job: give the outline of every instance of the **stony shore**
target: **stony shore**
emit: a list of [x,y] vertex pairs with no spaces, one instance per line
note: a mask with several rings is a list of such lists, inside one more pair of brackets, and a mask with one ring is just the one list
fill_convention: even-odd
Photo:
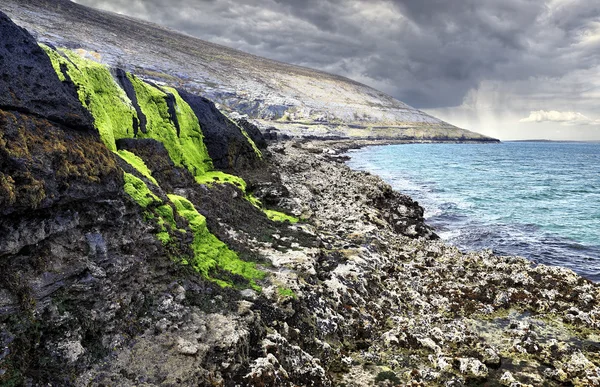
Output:
[[[59,230],[42,238],[38,249],[52,255],[30,263],[31,247],[2,264],[12,284],[20,284],[21,301],[8,296],[16,285],[5,286],[0,296],[0,339],[5,350],[0,356],[1,381],[14,385],[137,386],[469,386],[600,386],[600,287],[566,269],[533,264],[524,258],[495,256],[489,251],[465,253],[443,243],[423,221],[423,209],[372,174],[353,171],[343,163],[345,149],[362,145],[352,142],[287,141],[269,145],[264,168],[243,172],[250,190],[266,204],[300,218],[299,224],[265,222],[232,186],[178,188],[176,192],[191,199],[206,215],[212,232],[236,250],[250,252],[267,275],[259,284],[262,290],[221,288],[180,267],[151,236],[152,231],[130,203],[112,200],[110,210],[103,204],[81,207],[79,225],[68,224],[68,213],[59,216]],[[156,172],[156,177],[162,187],[174,172]],[[30,234],[17,227],[21,239],[37,237],[28,219]],[[23,379],[7,379],[18,365]],[[98,210],[112,214],[101,221]],[[28,313],[14,314],[20,307]],[[108,220],[119,215],[119,222]]]
[[[304,342],[314,340],[315,353],[335,385],[357,386],[378,385],[565,385],[591,386],[600,384],[600,287],[566,269],[533,264],[524,258],[495,256],[489,251],[464,253],[435,239],[428,228],[421,224],[415,234],[413,226],[404,224],[406,217],[419,218],[411,200],[395,192],[376,176],[351,170],[343,164],[342,152],[361,143],[289,142],[272,146],[273,163],[290,195],[280,202],[293,213],[309,219],[304,226],[323,241],[323,248],[308,250],[301,247],[275,256],[265,251],[279,270],[277,277],[294,291],[299,298],[290,305],[297,314],[307,312],[294,308],[306,303],[315,322],[311,334],[303,337]],[[288,334],[294,327],[284,327]]]

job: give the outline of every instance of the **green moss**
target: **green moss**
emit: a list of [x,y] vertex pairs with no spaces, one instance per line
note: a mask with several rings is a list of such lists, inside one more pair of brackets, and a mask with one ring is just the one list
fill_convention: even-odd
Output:
[[247,200],[256,207],[262,210],[262,202],[257,198],[252,195],[253,194],[246,193],[245,196],[246,200]]
[[142,180],[131,174],[124,172],[124,177],[125,183],[124,188],[126,193],[136,201],[141,207],[145,208],[154,203],[159,203],[162,201],[149,190],[147,186]]
[[167,96],[163,91],[143,81],[132,75],[127,74],[134,88],[141,109],[147,119],[147,133],[137,133],[140,138],[152,138],[163,143],[175,165],[188,169],[194,177],[203,175],[207,171],[212,170],[213,166],[204,142],[202,133],[198,121],[189,105],[183,101],[175,89],[167,89],[175,97],[176,103],[175,109],[180,128],[179,137],[174,123],[171,118],[166,100]]
[[[146,133],[138,131],[137,138],[152,138],[162,143],[167,150],[171,159],[176,166],[187,168],[199,184],[228,183],[238,186],[243,192],[247,187],[243,179],[214,170],[212,162],[204,142],[204,138],[198,120],[190,106],[182,99],[176,89],[169,87],[158,88],[147,83],[131,74],[127,74],[136,94],[140,108],[147,120]],[[76,85],[80,101],[90,111],[94,118],[94,123],[108,149],[116,151],[116,140],[124,138],[133,138],[133,120],[138,118],[136,112],[124,91],[115,81],[107,67],[99,63],[86,59],[71,51],[63,49],[56,51],[46,46],[42,46],[50,58],[56,72],[61,80],[66,80],[59,67],[65,66],[69,76]],[[141,159],[126,150],[117,153],[145,176],[155,183],[150,172]],[[167,103],[167,92],[175,98],[175,112],[179,126],[179,134],[171,117]],[[245,132],[240,128],[256,151],[260,152]]]
[[246,188],[246,182],[242,178],[232,175],[224,173],[220,171],[210,171],[198,176],[196,176],[195,179],[198,184],[205,184],[210,185],[218,183],[228,183],[232,184],[236,186],[245,192]]
[[[157,88],[144,82],[132,75],[127,74],[134,86],[140,107],[148,119],[147,133],[138,136],[153,138],[163,143],[175,165],[186,168],[194,177],[198,184],[229,183],[238,186],[243,192],[246,188],[246,184],[242,178],[224,173],[219,171],[215,171],[207,149],[204,143],[204,139],[199,122],[192,109],[181,97],[175,88],[167,87]],[[179,135],[177,135],[177,129],[170,117],[166,101],[167,93],[173,95],[175,102],[175,110],[179,127]]]
[[[182,99],[176,89],[169,87],[158,88],[143,81],[131,74],[127,74],[136,94],[140,108],[147,120],[146,133],[139,131],[137,137],[154,139],[162,143],[176,166],[186,168],[194,177],[198,184],[230,183],[246,192],[246,183],[242,178],[214,170],[212,162],[204,142],[204,138],[198,120],[190,106]],[[134,138],[133,121],[138,119],[136,112],[124,91],[115,81],[108,68],[102,64],[86,59],[71,51],[63,49],[56,51],[46,46],[42,46],[48,55],[59,78],[65,80],[61,67],[65,67],[69,76],[76,86],[80,101],[91,113],[94,118],[94,124],[106,146],[120,156],[154,184],[158,185],[143,160],[130,152],[123,150],[116,152],[116,140],[124,138]],[[170,115],[167,100],[167,92],[175,98],[175,112],[179,126],[179,133]],[[261,201],[248,194],[244,197],[257,207],[261,209]],[[244,130],[240,129],[259,157],[263,156]],[[129,185],[130,192],[136,192],[133,185]]]
[[158,186],[158,183],[154,177],[152,177],[151,172],[142,159],[131,152],[124,150],[120,150],[115,152],[124,160],[133,167],[141,174],[150,180],[154,184]]
[[222,242],[209,232],[206,223],[205,217],[198,213],[193,204],[186,199],[176,195],[168,195],[170,200],[175,206],[177,213],[188,221],[190,229],[194,235],[194,239],[192,243],[192,248],[194,252],[194,257],[187,262],[205,277],[212,280],[222,286],[233,286],[232,282],[225,281],[220,279],[212,278],[211,275],[215,270],[220,269],[225,271],[242,277],[249,281],[252,287],[258,290],[261,288],[256,285],[255,280],[264,278],[265,273],[257,269],[255,263],[247,262],[242,260]]
[[172,238],[168,231],[162,231],[156,234],[156,235],[159,240],[164,244],[162,245],[166,245],[172,242]]
[[116,151],[116,139],[133,137],[133,117],[137,119],[137,115],[130,101],[122,88],[118,85],[105,65],[86,59],[71,51],[63,49],[59,52],[45,48],[60,79],[62,73],[60,69],[61,65],[65,67],[69,76],[76,86],[80,101],[90,112],[94,118],[94,124],[100,134],[102,140],[110,150]]
[[[138,131],[137,137],[154,139],[162,143],[176,166],[186,168],[199,184],[231,183],[245,192],[246,184],[243,179],[214,170],[198,120],[190,106],[182,99],[176,89],[168,87],[160,89],[141,80],[131,74],[127,75],[133,86],[141,110],[147,118],[146,132]],[[158,183],[142,159],[130,152],[116,149],[116,139],[134,138],[133,123],[139,117],[123,89],[119,86],[106,66],[84,58],[69,50],[56,51],[46,46],[42,46],[48,55],[57,74],[62,81],[67,80],[61,70],[61,65],[76,86],[80,101],[91,113],[94,118],[94,124],[106,146],[117,154],[154,184]],[[181,216],[187,219],[194,236],[194,258],[189,263],[206,277],[214,270],[218,269],[245,278],[256,288],[255,280],[264,277],[264,273],[256,269],[254,264],[240,260],[235,253],[208,231],[205,220],[186,199],[173,196],[172,200]],[[148,220],[155,220],[161,228],[156,237],[164,244],[170,243],[177,227],[172,207],[165,204],[148,211]],[[144,208],[153,204],[160,205],[161,201],[142,180],[131,174],[124,172],[125,192]],[[179,128],[172,119],[167,102],[168,94],[173,96],[175,113]],[[232,286],[231,282],[220,279],[212,279],[223,286]],[[259,207],[261,202],[247,194],[246,198]]]
[[279,222],[283,222],[287,221],[294,224],[299,222],[299,219],[295,217],[288,215],[284,213],[273,210],[264,209],[263,211],[267,216],[271,220]]
[[156,213],[173,228],[176,228],[176,223],[174,219],[174,214],[173,209],[170,205],[166,204],[156,208]]
[[288,288],[278,287],[278,289],[277,290],[279,295],[285,297],[290,297],[295,299],[297,298],[296,294],[292,290]]

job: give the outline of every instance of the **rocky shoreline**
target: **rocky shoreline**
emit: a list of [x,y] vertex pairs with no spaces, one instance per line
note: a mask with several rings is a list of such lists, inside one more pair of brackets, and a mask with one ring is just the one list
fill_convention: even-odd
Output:
[[[305,271],[313,269],[324,281],[306,288],[293,288],[314,306],[326,304],[317,313],[320,340],[327,342],[330,335],[347,330],[351,333],[338,343],[340,372],[333,377],[335,384],[351,386],[381,385],[556,385],[569,384],[585,386],[599,384],[600,324],[599,287],[567,269],[535,265],[523,258],[495,256],[489,251],[466,254],[435,239],[429,228],[421,223],[418,234],[411,233],[404,222],[400,228],[395,220],[407,215],[422,222],[422,212],[411,213],[411,200],[396,193],[376,176],[351,170],[339,161],[343,151],[361,143],[290,142],[273,146],[273,162],[281,172],[281,180],[293,199],[286,199],[288,210],[298,215],[308,213],[311,225],[332,253],[343,255],[322,267],[317,258]],[[376,204],[383,202],[390,207],[382,208]]]
[[0,149],[0,385],[5,386],[399,386],[503,385],[508,386],[600,386],[600,287],[566,269],[536,265],[522,258],[494,256],[490,251],[464,253],[442,242],[423,220],[423,209],[409,197],[395,191],[377,176],[347,168],[344,151],[368,142],[291,140],[266,144],[253,124],[228,120],[210,101],[121,72],[121,87],[109,68],[69,52],[38,45],[34,38],[0,13],[1,46]]
[[[7,308],[5,292],[1,320],[4,352],[0,358],[1,377],[9,375],[22,353],[34,355],[17,385],[129,386],[133,385],[272,386],[442,386],[479,385],[528,386],[595,386],[600,382],[600,287],[566,269],[536,265],[520,257],[496,257],[489,251],[465,254],[439,240],[422,219],[423,209],[376,176],[351,170],[343,162],[345,149],[361,145],[351,142],[289,141],[269,144],[264,168],[241,171],[250,188],[264,203],[298,217],[301,222],[261,225],[259,213],[248,213],[248,208],[214,213],[201,204],[207,200],[236,201],[237,191],[222,185],[201,200],[195,198],[203,190],[179,189],[206,213],[211,230],[229,245],[255,253],[268,276],[260,283],[262,290],[219,288],[184,270],[164,256],[163,248],[142,230],[147,228],[130,203],[114,209],[123,219],[115,224],[95,222],[96,234],[82,233],[69,225],[40,244],[55,251],[51,262],[36,262],[37,272],[75,260],[78,266],[60,278],[39,277],[36,271],[22,271],[21,283],[39,283],[27,293],[31,304],[25,318],[37,324],[38,337],[33,345],[15,330],[19,318]],[[66,239],[80,238],[90,248],[84,257],[63,252]],[[120,236],[117,228],[135,225],[141,231]],[[16,267],[28,267],[23,250],[14,258]],[[41,363],[54,373],[38,373]],[[122,256],[122,246],[128,246],[129,255]],[[25,332],[35,328],[30,325],[20,325]],[[169,179],[158,173],[158,181]]]

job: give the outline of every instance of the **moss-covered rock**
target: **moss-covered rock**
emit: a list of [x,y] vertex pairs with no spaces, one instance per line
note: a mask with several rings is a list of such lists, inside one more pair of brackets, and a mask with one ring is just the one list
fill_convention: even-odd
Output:
[[[262,153],[245,129],[229,119],[218,110],[213,102],[201,96],[194,95],[182,89],[178,89],[179,94],[189,105],[194,112],[201,125],[205,138],[205,143],[215,166],[222,169],[235,169],[252,167],[257,165],[262,158]],[[261,137],[260,131],[257,136]]]
[[257,269],[255,263],[243,261],[231,250],[208,231],[205,217],[198,213],[193,204],[185,198],[175,195],[169,195],[170,200],[175,206],[178,214],[187,220],[189,227],[193,233],[194,237],[192,247],[195,255],[187,262],[205,277],[213,280],[223,286],[234,286],[233,280],[213,278],[215,270],[220,269],[237,276],[241,277],[250,283],[253,288],[260,289],[255,281],[265,277],[265,273]]
[[54,64],[54,68],[64,69],[61,73],[75,84],[81,104],[91,113],[94,119],[94,124],[106,146],[112,151],[116,151],[115,140],[122,138],[133,137],[133,124],[137,117],[136,113],[125,93],[115,81],[107,66],[84,58],[70,50],[54,50],[46,46],[42,46]]
[[274,221],[280,222],[284,222],[297,223],[299,222],[299,219],[295,217],[285,214],[285,213],[273,210],[265,209],[264,211],[268,218]]
[[158,183],[154,177],[152,177],[152,173],[141,158],[130,152],[126,150],[120,150],[116,153],[140,173],[150,180],[153,183],[158,186]]
[[137,203],[143,208],[145,208],[154,203],[159,203],[162,201],[158,197],[149,190],[147,185],[142,180],[131,174],[124,172],[124,179],[125,183],[124,188],[125,192]]

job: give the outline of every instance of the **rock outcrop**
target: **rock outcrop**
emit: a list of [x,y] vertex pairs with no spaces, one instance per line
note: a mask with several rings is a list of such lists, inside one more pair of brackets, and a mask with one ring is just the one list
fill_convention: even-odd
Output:
[[[213,102],[203,97],[189,93],[182,89],[179,92],[184,101],[188,103],[196,115],[203,130],[206,144],[215,167],[222,169],[237,169],[250,166],[257,161],[256,152],[251,145],[246,136],[253,138],[247,133],[245,128],[224,116],[215,106]],[[260,133],[258,137],[258,146],[262,145],[264,147],[266,144],[260,142]]]
[[24,113],[82,130],[92,130],[91,116],[81,105],[77,99],[75,91],[69,84],[59,82],[58,77],[48,76],[54,73],[49,59],[34,39],[26,30],[19,28],[4,14],[0,13],[0,64],[0,107],[5,110],[10,110]]

